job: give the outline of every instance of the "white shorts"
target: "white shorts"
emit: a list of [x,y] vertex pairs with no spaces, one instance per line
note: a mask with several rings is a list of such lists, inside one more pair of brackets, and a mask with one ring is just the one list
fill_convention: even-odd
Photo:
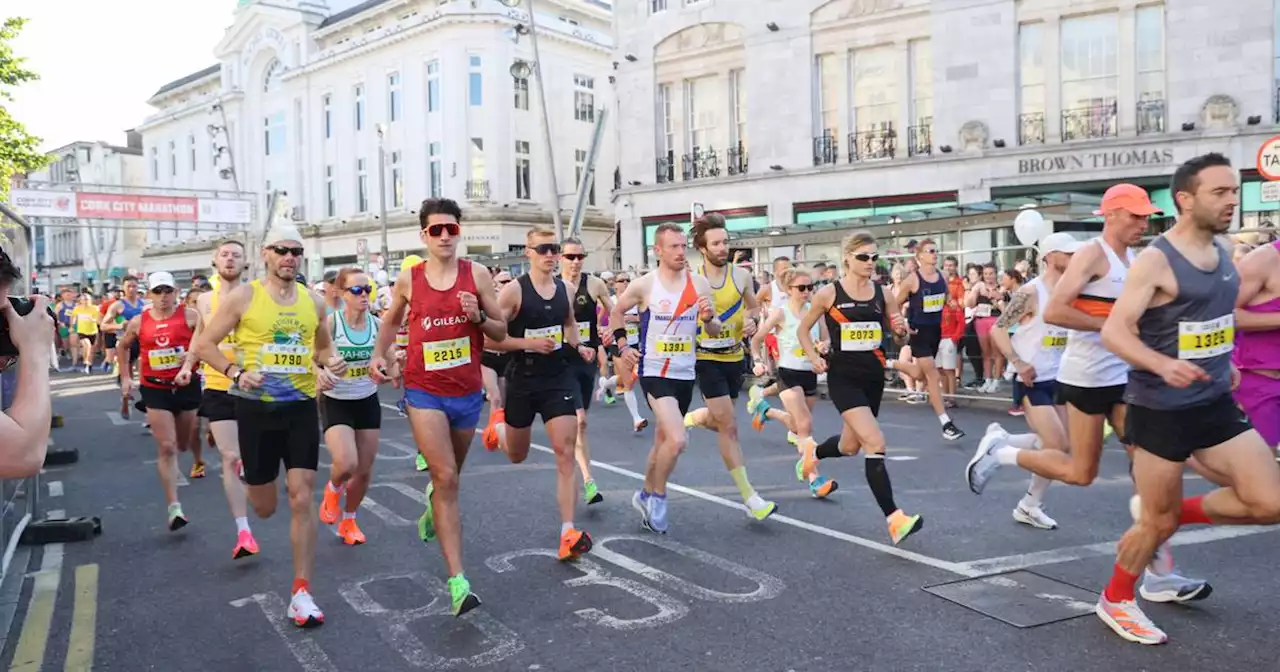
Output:
[[939,342],[935,359],[937,368],[945,370],[955,370],[957,367],[957,346],[953,340],[945,338]]

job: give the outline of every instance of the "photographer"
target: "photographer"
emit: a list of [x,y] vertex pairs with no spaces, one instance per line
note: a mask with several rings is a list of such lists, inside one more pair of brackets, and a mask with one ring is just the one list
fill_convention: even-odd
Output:
[[17,355],[18,363],[17,381],[12,404],[0,417],[0,478],[23,478],[37,473],[43,465],[51,423],[51,405],[49,369],[54,335],[54,324],[48,309],[48,299],[42,296],[34,297],[34,307],[24,316],[20,316],[6,297],[14,283],[22,279],[21,271],[4,251],[0,249],[0,315],[13,349],[0,354],[4,360]]

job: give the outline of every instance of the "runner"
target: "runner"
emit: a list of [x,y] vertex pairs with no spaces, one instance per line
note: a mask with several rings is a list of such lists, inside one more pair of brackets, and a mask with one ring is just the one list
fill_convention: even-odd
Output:
[[[1042,317],[1047,324],[1068,329],[1067,344],[1059,364],[1056,404],[1067,406],[1069,453],[1053,450],[1020,449],[1006,443],[1006,434],[997,426],[984,437],[965,472],[971,491],[981,493],[986,482],[1001,465],[1015,465],[1051,480],[1081,486],[1090,485],[1097,476],[1104,438],[1104,422],[1109,418],[1111,426],[1124,431],[1126,411],[1123,397],[1130,366],[1102,344],[1099,331],[1125,283],[1134,254],[1132,247],[1139,244],[1148,226],[1148,217],[1160,211],[1152,205],[1145,189],[1131,184],[1119,184],[1108,189],[1096,214],[1104,216],[1103,233],[1078,249],[1049,296]],[[1153,601],[1185,601],[1206,598],[1212,589],[1206,581],[1183,578],[1174,572],[1171,549],[1164,547],[1144,578],[1143,597]],[[1128,438],[1122,434],[1117,437],[1131,454]]]
[[[566,237],[561,244],[561,279],[572,296],[573,314],[580,344],[593,350],[591,358],[582,362],[575,357],[570,358],[569,367],[577,383],[578,405],[575,457],[583,478],[583,501],[589,505],[602,502],[603,498],[593,478],[590,463],[590,450],[587,438],[587,412],[593,399],[598,369],[598,350],[602,343],[597,314],[597,309],[612,310],[612,302],[605,284],[600,278],[581,272],[587,255],[581,240]],[[607,338],[608,344],[612,345],[612,338]]]
[[[402,377],[404,373],[409,341],[408,312],[406,312],[395,339],[395,357]],[[412,268],[423,263],[423,259],[419,255],[411,254],[402,259],[400,275],[408,275]],[[396,404],[400,417],[407,417],[407,389],[403,384],[403,377],[393,382],[404,391]],[[415,467],[417,471],[426,471],[429,467],[422,453],[418,452],[415,456]],[[388,287],[387,306],[389,307],[392,294]]]
[[[648,426],[648,420],[640,415],[635,387],[637,373],[636,368],[627,366],[618,356],[619,349],[616,343],[607,350],[613,361],[613,370],[614,374],[601,383],[601,388],[613,393],[621,393],[626,407],[632,418],[634,433],[639,433]],[[638,343],[640,315],[634,306],[623,314],[623,328],[626,333],[627,342]],[[631,281],[627,273],[620,273],[614,278],[615,298],[625,291]],[[616,327],[611,332],[616,332]]]
[[318,399],[325,443],[333,460],[319,512],[320,521],[330,526],[338,522],[337,534],[346,545],[360,545],[367,541],[356,521],[356,513],[368,489],[378,448],[382,411],[376,385],[370,377],[369,370],[380,322],[369,312],[372,290],[368,276],[358,268],[348,267],[340,271],[333,282],[343,302],[343,309],[332,313],[326,319],[326,326],[340,355],[346,361],[346,373]]
[[[482,443],[489,452],[497,450],[505,445],[505,420],[504,416],[505,380],[505,373],[510,361],[509,353],[486,348],[482,356],[482,376],[489,408],[488,420],[482,435]],[[502,288],[512,281],[509,272],[501,271],[493,276],[495,291],[495,301]]]
[[574,525],[575,497],[574,449],[579,387],[573,371],[594,360],[595,350],[582,342],[565,283],[553,274],[561,252],[553,231],[536,225],[526,235],[526,255],[530,262],[530,272],[502,289],[498,298],[501,314],[508,316],[509,337],[493,345],[513,354],[508,371],[505,410],[507,454],[512,463],[521,463],[527,458],[535,413],[541,417],[557,463],[556,496],[561,519],[559,560],[571,560],[591,550],[592,538]]
[[[121,324],[129,322],[142,313],[146,306],[145,298],[140,295],[137,280],[133,278],[126,278],[123,283],[123,294],[120,299],[112,303],[102,321],[104,330],[109,331],[109,324]],[[139,356],[139,344],[135,344],[127,361],[130,367]],[[118,362],[123,365],[125,361]],[[117,331],[121,328],[116,326]]]
[[[325,618],[310,594],[316,537],[316,518],[313,504],[320,435],[315,396],[318,383],[326,388],[345,373],[347,363],[339,356],[324,325],[325,306],[322,298],[307,291],[294,277],[304,253],[301,233],[290,227],[273,227],[264,239],[262,255],[267,271],[264,278],[232,290],[195,343],[198,356],[234,383],[228,394],[235,397],[235,414],[248,498],[259,518],[268,518],[276,511],[279,487],[276,483],[282,461],[285,465],[288,502],[292,516],[290,534],[295,576],[288,616],[298,628],[322,625]],[[218,345],[233,332],[237,362],[230,361]]]
[[683,419],[692,400],[696,362],[693,339],[700,332],[699,323],[705,326],[705,335],[715,338],[721,334],[721,324],[714,310],[711,287],[705,278],[687,270],[685,254],[687,239],[680,225],[665,223],[656,227],[654,251],[658,266],[634,282],[620,295],[611,315],[611,323],[622,325],[624,314],[636,307],[641,313],[640,331],[635,345],[628,343],[624,326],[615,327],[614,335],[624,369],[637,367],[641,387],[656,418],[654,443],[649,456],[642,489],[634,494],[631,505],[641,514],[642,526],[661,535],[668,531],[667,508],[667,483],[679,457],[687,445],[687,432]]
[[[864,453],[866,481],[886,519],[890,537],[895,546],[924,527],[921,515],[908,515],[896,505],[885,461],[886,443],[877,419],[883,395],[885,362],[882,346],[884,329],[900,337],[907,335],[907,328],[895,302],[887,300],[882,288],[870,280],[879,257],[875,237],[868,232],[858,231],[847,236],[841,245],[846,276],[817,293],[796,329],[799,343],[816,373],[828,372],[828,393],[843,421],[841,432],[818,444],[811,438],[800,446],[803,452],[802,476],[811,480],[818,460]],[[811,330],[824,316],[827,332],[840,346],[831,348],[829,365],[811,336]]]
[[1236,306],[1235,318],[1236,338],[1232,362],[1241,373],[1239,386],[1234,393],[1234,397],[1268,445],[1275,449],[1280,447],[1280,241],[1261,246],[1249,253],[1239,265],[1241,287]]
[[94,359],[94,349],[99,330],[100,313],[94,304],[92,294],[85,290],[79,297],[77,305],[71,312],[71,321],[73,325],[73,331],[76,337],[73,341],[78,345],[84,365],[84,373],[89,375],[92,371],[92,366]]
[[391,304],[382,321],[371,363],[371,377],[378,384],[397,377],[399,368],[390,352],[401,324],[407,320],[410,329],[404,377],[409,423],[420,454],[431,464],[430,481],[423,492],[427,507],[419,520],[419,536],[425,544],[438,538],[449,577],[447,581],[453,615],[459,616],[482,604],[464,574],[462,560],[462,534],[458,495],[460,473],[477,426],[483,401],[480,357],[484,336],[501,342],[506,333],[488,270],[456,255],[461,238],[461,209],[452,199],[426,199],[419,208],[420,239],[427,248],[427,260],[396,276]]
[[[759,306],[752,291],[750,273],[729,263],[730,252],[725,218],[717,213],[708,213],[694,222],[692,232],[694,245],[703,258],[703,263],[697,272],[710,285],[719,331],[712,335],[706,326],[700,328],[696,345],[696,379],[706,407],[686,413],[684,421],[687,428],[701,427],[717,433],[720,455],[747,509],[756,520],[765,520],[777,510],[776,503],[762,499],[749,482],[739,440],[734,403],[742,390],[744,370],[743,339],[754,335],[756,324],[754,318]],[[786,294],[773,294],[779,306],[785,303]]]
[[[1001,436],[1008,446],[997,449],[1015,458],[1018,449],[1041,449],[1065,452],[1069,449],[1066,406],[1057,402],[1057,375],[1067,340],[1067,330],[1044,323],[1042,311],[1072,256],[1083,245],[1068,233],[1061,232],[1048,235],[1037,246],[1044,274],[1018,289],[991,332],[992,343],[1006,356],[1018,372],[1013,384],[1013,405],[1021,408],[1033,433],[1009,435],[997,422],[988,427],[987,436]],[[1043,497],[1052,481],[1033,472],[1029,489],[1013,511],[1013,520],[1041,529],[1056,529],[1057,523],[1042,510]],[[980,445],[980,455],[986,455],[985,446]]]
[[911,330],[908,343],[914,363],[899,363],[894,367],[916,380],[924,380],[928,400],[940,423],[943,438],[952,442],[966,436],[952,421],[945,409],[939,372],[934,360],[942,340],[942,318],[948,295],[947,278],[937,269],[938,251],[936,243],[932,239],[926,238],[917,244],[915,254],[919,267],[896,286],[894,296],[895,305],[908,304],[908,322]]
[[[1162,644],[1168,637],[1147,618],[1136,602],[1134,589],[1144,566],[1180,526],[1192,524],[1265,525],[1280,522],[1280,471],[1267,445],[1232,399],[1231,389],[1239,380],[1230,362],[1233,340],[1233,313],[1240,283],[1226,247],[1214,240],[1229,229],[1240,197],[1236,173],[1224,156],[1214,153],[1192,159],[1176,169],[1171,186],[1178,212],[1177,223],[1137,257],[1130,275],[1102,331],[1103,344],[1134,367],[1124,393],[1130,409],[1124,431],[1134,446],[1134,476],[1138,492],[1131,502],[1134,523],[1119,542],[1115,569],[1095,608],[1099,618],[1124,639],[1144,644]],[[1208,469],[1222,474],[1230,485],[1199,496],[1183,498],[1183,464],[1193,453]]]
[[[141,395],[146,404],[148,421],[157,445],[157,470],[166,501],[169,531],[177,531],[188,523],[178,498],[177,487],[179,468],[177,457],[179,437],[189,437],[197,422],[196,411],[200,403],[200,383],[191,376],[197,360],[190,346],[198,317],[196,312],[177,305],[176,284],[170,272],[155,272],[148,277],[148,284],[153,300],[151,309],[129,320],[117,344],[117,357],[126,362],[135,340],[140,344],[141,361],[140,368]],[[130,367],[122,365],[120,372],[122,397],[130,397],[134,383]]]
[[[208,421],[213,442],[220,454],[222,485],[237,529],[237,540],[233,550],[233,560],[258,554],[259,547],[248,523],[246,494],[234,400],[228,393],[232,381],[207,362],[202,367],[204,385],[198,414]],[[243,244],[235,240],[221,242],[215,249],[212,261],[218,280],[216,287],[198,296],[196,308],[199,320],[192,342],[199,343],[203,329],[212,321],[218,309],[241,284],[242,275],[247,269]],[[229,335],[218,344],[225,357],[233,357],[235,352],[233,335]]]

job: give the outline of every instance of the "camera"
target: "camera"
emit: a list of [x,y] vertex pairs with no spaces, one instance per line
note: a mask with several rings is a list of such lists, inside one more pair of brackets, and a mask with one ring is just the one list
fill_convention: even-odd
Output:
[[[10,336],[8,325],[4,314],[0,312],[0,357],[16,357],[19,353]],[[26,297],[9,296],[8,300],[18,315],[24,316],[30,313],[34,307],[34,301]],[[56,317],[51,306],[47,308],[48,315],[56,321]]]

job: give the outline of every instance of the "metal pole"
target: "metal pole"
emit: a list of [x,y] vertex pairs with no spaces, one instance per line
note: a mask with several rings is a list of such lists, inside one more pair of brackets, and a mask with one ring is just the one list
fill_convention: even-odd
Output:
[[234,189],[237,193],[241,192],[238,180],[238,172],[235,159],[232,139],[230,135],[227,117],[224,107],[219,100],[218,107],[221,114],[222,126],[223,133],[227,143],[226,146],[230,163]]
[[550,125],[538,45],[535,4],[535,0],[528,0],[530,41],[534,62],[535,78],[542,122],[543,140],[549,173],[549,190],[551,198],[551,208],[553,221],[559,241],[564,238],[564,226],[561,215],[560,200]]
[[595,165],[598,155],[599,147],[607,117],[607,108],[599,108],[596,112],[596,121],[591,142],[577,189],[577,194],[575,206],[569,228],[569,237],[576,237],[580,236],[583,211],[587,202],[588,190],[595,175]]
[[385,157],[384,134],[380,124],[377,129],[378,143],[378,165],[380,221],[381,247],[382,264],[385,266],[389,257],[387,213],[385,173]]

